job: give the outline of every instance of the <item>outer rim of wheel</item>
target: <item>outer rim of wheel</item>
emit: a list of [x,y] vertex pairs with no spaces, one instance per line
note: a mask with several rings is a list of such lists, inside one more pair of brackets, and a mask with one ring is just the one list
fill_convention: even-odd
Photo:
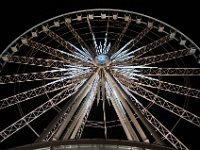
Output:
[[130,148],[134,148],[139,149],[141,148],[155,150],[161,150],[159,149],[166,150],[175,150],[175,149],[154,144],[150,144],[138,142],[130,141],[132,142],[121,140],[111,140],[93,139],[86,139],[82,140],[77,140],[59,141],[54,141],[46,143],[37,143],[29,145],[22,146],[12,149],[12,148],[8,150],[20,150],[33,149],[39,148],[52,147],[50,148],[56,147],[61,145],[66,146],[76,146],[81,148],[82,145],[84,150],[85,145],[90,145],[87,147],[92,148],[90,147],[96,148],[100,148],[98,147],[104,148],[104,145],[109,147],[114,146],[116,147],[113,147],[117,149],[124,146],[125,146],[125,149]]
[[76,11],[71,12],[62,14],[55,17],[53,17],[51,18],[41,22],[32,27],[20,35],[9,44],[1,54],[0,56],[2,56],[2,54],[4,54],[7,50],[8,49],[18,40],[23,36],[35,28],[41,25],[53,20],[61,17],[66,15],[70,15],[83,12],[100,11],[113,11],[120,12],[129,13],[141,16],[146,17],[161,23],[176,31],[184,37],[191,43],[200,51],[200,48],[187,36],[177,29],[167,23],[164,22],[160,20],[150,16],[142,14],[143,13],[140,13],[132,11],[118,9],[102,8],[99,8],[95,9],[87,9]]

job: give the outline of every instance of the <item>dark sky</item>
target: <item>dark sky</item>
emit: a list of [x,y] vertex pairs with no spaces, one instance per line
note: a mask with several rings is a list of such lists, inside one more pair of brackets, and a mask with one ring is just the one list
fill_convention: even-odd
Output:
[[199,29],[200,23],[198,19],[198,10],[194,7],[198,6],[197,2],[192,2],[187,0],[181,1],[175,4],[173,0],[161,0],[163,1],[151,0],[60,0],[52,1],[54,0],[49,0],[45,2],[40,0],[28,0],[23,2],[7,0],[0,2],[0,16],[1,20],[0,27],[0,51],[5,48],[8,44],[22,33],[34,25],[42,21],[60,14],[68,12],[82,9],[93,8],[112,8],[125,9],[145,14],[161,20],[175,27],[184,33],[192,39],[198,44],[199,40]]
[[36,0],[27,0],[24,2],[13,2],[14,0],[8,0],[5,2],[1,1],[0,4],[0,53],[7,47],[7,45],[11,42],[21,34],[33,26],[45,20],[58,15],[65,13],[82,9],[93,8],[114,8],[128,10],[137,12],[151,16],[167,23],[178,29],[194,41],[198,45],[200,46],[199,34],[200,32],[200,23],[198,13],[199,15],[198,9],[196,9],[197,2],[193,2],[185,0],[183,1],[178,1],[177,0],[178,4],[174,4],[174,0],[137,0],[50,0],[43,2]]

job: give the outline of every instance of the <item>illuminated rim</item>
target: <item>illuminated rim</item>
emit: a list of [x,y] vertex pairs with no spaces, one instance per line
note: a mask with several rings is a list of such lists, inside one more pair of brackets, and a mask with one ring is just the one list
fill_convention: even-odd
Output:
[[[16,118],[10,120],[6,123],[0,126],[0,142],[9,141],[9,137],[15,137],[14,133],[22,132],[27,128],[36,135],[35,139],[42,133],[42,129],[37,127],[39,122],[44,129],[53,119],[52,118],[58,114],[57,120],[60,126],[65,113],[77,116],[77,118],[69,118],[70,123],[68,124],[71,130],[63,137],[65,140],[84,137],[84,128],[102,128],[104,131],[104,137],[107,138],[109,129],[120,126],[122,127],[128,140],[133,141],[133,140],[153,143],[156,137],[153,132],[153,138],[149,133],[145,133],[146,129],[152,131],[147,124],[149,124],[156,130],[163,141],[167,141],[168,144],[174,148],[187,149],[187,145],[180,141],[173,132],[178,125],[184,120],[196,127],[200,127],[200,118],[192,112],[188,105],[189,102],[200,98],[200,91],[194,82],[188,81],[197,78],[200,74],[200,70],[198,62],[199,48],[194,42],[178,30],[163,22],[148,16],[142,14],[129,11],[110,9],[88,9],[64,14],[45,21],[35,26],[24,33],[16,39],[4,50],[0,56],[0,65],[1,69],[0,84],[0,90],[9,94],[1,95],[0,100],[0,113],[7,115],[11,112],[16,113]],[[94,112],[93,104],[97,102],[97,106],[102,105],[102,121],[90,120],[90,112]],[[49,127],[49,133],[45,135],[42,140],[49,141],[54,138],[57,128]],[[159,114],[166,115],[169,117],[174,116],[169,124],[165,124],[163,117],[156,113],[157,110],[164,112]],[[116,117],[109,118],[107,113],[111,105],[114,109]],[[145,130],[138,128],[133,130],[135,124],[144,124]],[[48,123],[42,123],[42,117],[46,118]],[[134,117],[136,121],[130,120]],[[140,138],[136,139],[139,133]],[[78,111],[73,113],[73,109]],[[138,130],[136,135],[134,130]],[[181,102],[176,99],[182,99]]]
[[112,149],[132,149],[130,148],[137,150],[137,148],[140,149],[142,148],[150,150],[152,149],[153,150],[174,150],[174,149],[161,146],[153,144],[149,144],[145,143],[125,141],[121,140],[122,141],[114,140],[109,140],[91,139],[86,139],[82,140],[76,140],[58,141],[54,141],[46,143],[45,142],[28,145],[23,146],[12,149],[12,148],[8,150],[20,150],[35,149],[46,148],[50,150],[52,148],[60,148],[67,149],[65,148],[71,149],[69,148],[73,149],[76,148],[81,149],[81,148],[85,149],[86,147],[96,149],[94,148],[101,149],[107,149],[105,148]]

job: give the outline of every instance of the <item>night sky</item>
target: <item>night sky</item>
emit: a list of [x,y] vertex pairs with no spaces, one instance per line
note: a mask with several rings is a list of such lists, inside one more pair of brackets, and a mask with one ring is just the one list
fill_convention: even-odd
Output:
[[[148,15],[155,18],[165,22],[171,25],[179,30],[190,38],[200,47],[200,42],[199,38],[200,30],[199,12],[195,8],[197,2],[185,1],[179,1],[178,4],[174,4],[174,1],[170,0],[164,0],[155,2],[148,0],[78,0],[57,0],[55,1],[51,0],[44,2],[39,1],[35,0],[28,0],[24,2],[14,2],[10,0],[7,0],[5,4],[2,0],[0,3],[0,53],[4,50],[10,42],[11,42],[21,34],[33,26],[45,20],[61,14],[69,12],[83,9],[94,8],[112,8],[128,10],[137,12]],[[197,142],[200,142],[199,137],[191,137],[187,144],[194,148],[198,145]],[[188,131],[185,127],[181,132],[188,132],[192,130],[188,125]],[[200,129],[195,127],[195,131],[200,133]],[[0,123],[7,120],[2,120],[0,115]],[[197,115],[200,115],[199,111]],[[200,103],[197,104],[200,106]],[[1,150],[1,143],[0,148]]]

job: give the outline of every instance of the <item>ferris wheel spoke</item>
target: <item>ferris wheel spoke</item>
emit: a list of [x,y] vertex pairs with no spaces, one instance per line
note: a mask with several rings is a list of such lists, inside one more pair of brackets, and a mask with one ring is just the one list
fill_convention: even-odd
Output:
[[87,21],[90,32],[92,36],[93,45],[95,50],[96,50],[98,46],[97,43],[96,38],[92,29],[91,22],[90,24],[90,19],[94,19],[93,18],[90,14],[88,15],[87,16]]
[[66,26],[70,31],[73,35],[74,37],[78,42],[82,48],[85,53],[92,58],[93,56],[94,58],[94,54],[93,53],[85,42],[78,33],[77,31],[76,33],[76,31],[71,24],[71,19],[70,18],[66,18],[65,20],[65,24]]
[[148,122],[152,124],[152,125],[165,139],[177,149],[185,150],[189,150],[175,135],[171,132],[155,117],[140,103],[138,99],[136,99],[130,92],[129,94],[134,105],[137,106],[137,107],[145,117],[148,121]]
[[175,51],[162,54],[149,56],[136,59],[128,60],[130,61],[118,62],[113,62],[112,65],[116,65],[120,64],[127,65],[141,65],[139,66],[149,65],[153,64],[160,63],[167,61],[173,60],[184,57],[192,55],[196,54],[195,53],[196,49],[192,48],[187,48],[189,49],[184,49]]
[[195,53],[196,49],[191,48],[189,49],[185,49],[172,52],[165,53],[163,54],[150,56],[137,59],[133,60],[131,63],[135,65],[148,65],[157,63],[161,63],[167,61],[173,60],[184,57],[192,55]]
[[50,71],[36,72],[26,73],[18,74],[6,75],[0,76],[0,84],[12,83],[21,82],[33,81],[42,80],[56,80],[61,78],[64,77],[65,70],[48,70]]
[[196,89],[183,86],[174,84],[167,82],[161,81],[156,79],[144,77],[140,77],[142,78],[138,78],[138,80],[135,80],[136,83],[141,85],[153,88],[155,88],[166,91],[178,94],[192,97],[196,98],[200,98],[200,90]]
[[65,77],[68,77],[66,78],[71,79],[81,77],[82,78],[86,76],[87,77],[89,76],[87,75],[93,72],[95,72],[95,69],[86,68],[82,68],[80,65],[80,67],[74,66],[69,66],[71,67],[67,69],[65,73]]
[[[132,58],[135,51],[127,52],[130,50],[126,50],[121,53],[119,54],[121,55],[116,56],[113,60],[114,64],[116,62],[123,62],[131,59]],[[141,49],[140,47],[139,49],[135,49],[137,50]]]
[[163,108],[168,111],[173,113],[174,114],[199,127],[200,127],[200,117],[190,112],[185,109],[178,106],[161,97],[146,89],[134,83],[131,83],[127,82],[124,84],[129,84],[128,88],[129,90],[137,95],[141,96],[141,97],[146,99],[151,102],[154,103],[162,108]]
[[32,57],[21,56],[17,56],[15,55],[11,57],[8,57],[7,62],[11,63],[24,64],[35,66],[47,67],[48,68],[62,69],[66,68],[67,65],[75,65],[79,66],[79,65],[87,67],[91,67],[91,64],[86,63],[72,58],[68,58],[67,60],[61,61],[63,60],[48,59]]
[[4,129],[0,132],[1,139],[1,143],[2,142],[12,135],[16,132],[23,128],[24,127],[28,124],[33,121],[46,112],[60,103],[65,100],[76,92],[77,91],[73,89],[75,88],[67,88],[69,89],[65,89],[61,92],[56,95],[51,99],[46,102],[35,109],[20,119]]
[[166,43],[174,39],[175,35],[175,33],[171,33],[155,41],[152,41],[154,42],[148,44],[144,46],[140,49],[137,51],[135,51],[134,56],[132,59],[135,59],[147,53],[148,52],[149,52],[154,49],[165,44]]
[[80,60],[86,62],[88,61],[83,58],[78,56],[79,55],[74,55],[60,50],[58,49],[53,48],[44,44],[39,43],[31,40],[24,39],[23,41],[25,41],[24,44],[31,47],[35,49],[43,52],[53,56],[59,59],[66,60],[70,58],[76,59],[80,61]]
[[77,82],[89,76],[89,74],[86,74],[81,77],[75,78],[72,80],[67,79],[65,78],[51,82],[47,84],[30,90],[20,93],[17,94],[0,100],[0,109],[3,109],[19,103],[26,101],[35,97],[37,97],[41,95],[62,89],[68,87],[71,83],[71,85],[76,86]]
[[[53,68],[58,69],[65,68],[64,66],[70,63],[74,63],[74,61],[70,61],[70,59],[64,61],[60,60],[49,59],[39,58],[33,57],[19,56],[13,55],[15,56],[9,57],[8,58],[7,62],[11,63],[24,64],[35,66],[39,66],[49,68]],[[79,63],[81,62],[76,62]]]
[[110,42],[107,46],[108,41],[109,27],[110,16],[109,18],[108,16],[106,23],[107,21],[106,26],[106,28],[104,41],[103,48],[103,53],[105,54],[109,53],[111,47],[111,43]]
[[179,94],[181,95],[188,96],[196,98],[200,98],[200,90],[183,86],[175,84],[174,84],[167,82],[161,81],[157,79],[152,78],[143,76],[143,75],[134,74],[134,77],[128,76],[115,71],[113,71],[113,75],[118,78],[129,81],[130,82],[138,84],[144,86],[152,88],[155,88],[161,90],[167,91],[173,93]]
[[24,38],[24,39],[21,40],[24,42],[21,42],[27,46],[31,47],[36,50],[38,50],[53,56],[59,59],[66,60],[68,57],[67,53],[57,49],[51,47],[44,44],[39,43],[32,40],[29,40]]
[[[139,41],[140,43],[140,40],[148,34],[153,28],[153,22],[148,22],[147,27],[142,30],[133,40],[133,46],[135,46]],[[133,47],[129,48],[130,49]]]
[[129,26],[131,22],[131,21],[130,17],[126,24],[122,30],[122,31],[117,39],[111,48],[109,52],[110,53],[114,53],[117,49],[118,51],[118,49],[120,45],[121,41],[123,38],[128,29]]
[[91,56],[90,56],[84,52],[68,41],[67,41],[54,32],[49,29],[48,27],[44,26],[43,25],[43,29],[45,33],[57,42],[68,50],[73,54],[76,52],[79,52],[79,55],[83,55],[84,56],[88,59],[92,60]]
[[135,69],[139,72],[137,73],[140,74],[147,76],[200,76],[200,69],[198,68],[154,68],[148,67],[150,68],[137,68]]
[[153,29],[153,25],[152,23],[148,23],[147,27],[141,31],[141,32],[136,35],[136,37],[135,37],[126,44],[115,53],[111,56],[111,59],[114,59],[121,54],[124,50],[128,52],[130,50],[145,36],[150,30],[151,32],[152,27]]

